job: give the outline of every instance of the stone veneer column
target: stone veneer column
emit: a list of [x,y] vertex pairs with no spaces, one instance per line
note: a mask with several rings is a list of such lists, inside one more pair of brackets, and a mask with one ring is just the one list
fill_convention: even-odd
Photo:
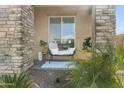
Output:
[[115,17],[115,6],[109,5],[99,5],[101,6],[96,6],[95,9],[95,29],[96,33],[95,31],[96,35],[96,47],[98,47],[104,44],[105,44],[107,38],[108,39],[113,41],[113,39],[115,35],[115,20],[116,22]]
[[26,70],[31,66],[33,65],[33,45],[34,47],[33,43],[34,45],[33,41],[34,27],[33,28],[34,24],[34,13],[33,6],[28,5],[30,6],[25,5],[27,6],[22,6],[21,8],[22,12],[21,10],[21,15],[22,29],[21,27],[22,35],[22,41],[23,49],[22,47],[23,52],[22,57],[23,57],[22,64],[22,70]]
[[0,6],[0,74],[5,73],[20,73],[20,72],[25,69],[23,68],[27,69],[32,62],[32,48],[33,40],[32,42],[33,26],[33,10],[32,6],[14,6],[16,5],[11,6],[7,5],[8,6]]

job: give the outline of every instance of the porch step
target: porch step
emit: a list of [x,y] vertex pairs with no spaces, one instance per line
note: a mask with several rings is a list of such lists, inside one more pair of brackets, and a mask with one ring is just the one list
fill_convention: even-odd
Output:
[[47,69],[60,70],[70,69],[74,69],[75,68],[74,64],[71,64],[74,62],[70,61],[46,61],[41,67],[41,69]]

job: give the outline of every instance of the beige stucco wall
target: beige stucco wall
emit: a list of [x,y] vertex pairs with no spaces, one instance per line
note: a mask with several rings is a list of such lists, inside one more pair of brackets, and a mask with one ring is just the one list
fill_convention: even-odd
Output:
[[92,15],[90,9],[92,8],[89,6],[35,6],[34,11],[34,28],[35,32],[34,37],[35,42],[34,45],[35,43],[34,53],[36,58],[37,56],[38,51],[42,51],[41,50],[39,46],[39,41],[41,40],[48,41],[48,17],[51,16],[76,16],[76,48],[81,48],[82,46],[83,39],[92,35]]

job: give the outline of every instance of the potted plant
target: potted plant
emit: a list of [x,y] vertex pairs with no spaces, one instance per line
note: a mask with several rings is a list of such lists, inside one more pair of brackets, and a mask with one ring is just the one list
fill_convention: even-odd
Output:
[[47,42],[46,42],[42,40],[40,40],[40,44],[39,44],[41,48],[42,53],[46,53],[48,49],[48,45]]
[[91,50],[92,45],[91,41],[91,37],[87,37],[83,43],[83,50],[86,50],[87,52]]
[[40,40],[40,44],[39,45],[41,48],[41,52],[38,53],[38,60],[41,61],[42,61],[43,58],[42,57],[43,54],[47,54],[48,49],[48,45],[47,42],[46,42],[42,40]]

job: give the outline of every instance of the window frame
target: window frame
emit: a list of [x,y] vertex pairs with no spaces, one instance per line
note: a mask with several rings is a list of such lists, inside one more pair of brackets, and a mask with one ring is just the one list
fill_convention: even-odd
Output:
[[48,16],[48,43],[50,43],[50,18],[55,18],[60,17],[61,19],[61,41],[62,39],[62,35],[63,31],[62,27],[63,29],[62,24],[63,26],[63,21],[62,21],[64,17],[73,17],[74,19],[74,46],[75,48],[76,40],[76,16]]

